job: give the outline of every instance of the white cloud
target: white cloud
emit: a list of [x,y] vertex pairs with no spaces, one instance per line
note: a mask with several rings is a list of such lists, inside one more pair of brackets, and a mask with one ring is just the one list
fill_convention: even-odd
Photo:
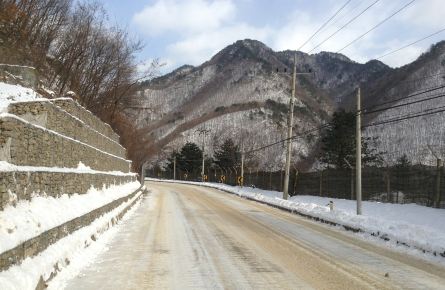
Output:
[[445,17],[444,0],[421,0],[416,2],[401,16],[405,23],[411,26],[413,25],[427,29],[432,28],[437,29],[445,27],[444,22]]
[[159,0],[152,5],[146,7],[140,12],[134,15],[133,20],[144,32],[152,36],[161,34],[166,32],[193,33],[207,31],[218,28],[224,23],[232,19],[235,13],[235,6],[231,0],[216,0],[212,1],[196,0],[181,1],[175,0]]
[[[324,15],[316,15],[304,6],[299,5],[297,9],[286,11],[282,15],[289,15],[279,24],[269,26],[266,19],[262,25],[253,25],[241,20],[242,14],[240,2],[232,0],[191,0],[187,1],[173,0],[158,0],[133,16],[133,21],[150,36],[174,40],[165,45],[165,58],[169,59],[168,66],[164,71],[182,64],[198,65],[207,60],[224,47],[240,39],[248,38],[260,40],[275,50],[296,49],[318,29],[322,23],[343,4],[333,0],[325,4]],[[417,0],[413,5],[355,43],[341,52],[353,60],[360,62],[364,62],[404,45],[434,31],[443,24],[445,17],[445,9],[441,9],[443,0]],[[315,53],[322,50],[335,52],[366,31],[405,4],[405,0],[381,1],[333,37],[311,53]],[[349,6],[330,25],[304,46],[303,51],[309,51],[372,3],[372,0]],[[392,66],[400,66],[414,60],[434,39],[430,40],[408,48],[396,54],[386,57],[381,60]],[[251,4],[253,9],[265,9],[265,4],[260,8],[254,0]]]
[[171,44],[167,48],[167,50],[173,58],[181,59],[181,62],[194,65],[198,65],[207,60],[223,48],[228,45],[240,39],[250,38],[266,42],[269,36],[273,32],[268,28],[256,28],[242,23],[201,33],[198,33],[179,41]]

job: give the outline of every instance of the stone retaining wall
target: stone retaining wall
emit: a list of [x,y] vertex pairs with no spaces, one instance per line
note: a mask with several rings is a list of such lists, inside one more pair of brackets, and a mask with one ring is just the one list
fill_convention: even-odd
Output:
[[9,192],[16,194],[15,200],[30,200],[33,195],[47,194],[47,196],[58,197],[64,194],[84,194],[92,187],[99,189],[113,185],[120,185],[138,180],[136,175],[119,175],[92,173],[64,172],[36,171],[31,172],[27,171],[0,171],[0,210],[2,210],[11,202]]
[[88,145],[53,132],[35,126],[12,116],[0,117],[0,161],[5,161],[17,165],[70,168],[77,168],[79,161],[95,170],[102,171],[116,171],[129,172],[131,162],[122,158],[106,153]]
[[65,111],[49,101],[35,101],[31,102],[23,102],[10,104],[8,108],[8,112],[26,120],[31,123],[41,126],[90,145],[104,151],[120,157],[125,158],[125,149],[120,144],[104,135],[101,134],[85,123],[69,114]]
[[[43,251],[52,244],[81,228],[90,224],[96,219],[106,213],[112,210],[135,196],[140,190],[140,189],[126,196],[111,202],[86,214],[65,223],[49,230],[23,243],[12,249],[0,254],[0,271],[4,271],[14,264],[18,264],[26,258],[34,256]],[[121,212],[115,217],[113,217],[114,221],[122,217],[125,212],[136,202],[136,200],[130,204]]]
[[37,89],[39,84],[39,79],[37,70],[35,68],[27,66],[14,65],[4,64],[0,64],[0,81],[12,84],[18,84],[35,89]]
[[68,98],[59,98],[57,99],[52,99],[51,102],[60,107],[72,115],[80,119],[88,125],[93,128],[97,131],[100,132],[116,142],[119,142],[119,137],[112,129],[109,125],[103,122],[96,116],[89,111],[84,108],[72,99]]

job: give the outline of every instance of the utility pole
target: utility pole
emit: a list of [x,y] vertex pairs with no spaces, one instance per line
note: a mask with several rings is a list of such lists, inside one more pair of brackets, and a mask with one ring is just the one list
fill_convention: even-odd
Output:
[[145,172],[146,164],[149,162],[145,162],[142,164],[141,171],[141,178],[140,182],[142,186],[144,183],[145,176]]
[[174,156],[173,165],[173,179],[176,180],[176,156]]
[[293,68],[292,85],[292,89],[290,101],[289,106],[288,128],[286,146],[286,157],[285,172],[285,176],[283,190],[283,199],[288,200],[288,192],[289,180],[290,168],[292,149],[292,141],[291,143],[292,132],[293,120],[294,102],[296,86],[296,52],[294,55]]
[[295,51],[294,55],[293,66],[292,87],[291,96],[289,104],[288,130],[287,135],[286,150],[286,154],[285,175],[283,189],[283,199],[287,200],[288,198],[289,179],[290,173],[290,168],[292,149],[292,130],[293,122],[294,106],[296,91],[296,75],[312,74],[312,72],[306,73],[296,73],[296,62],[297,52]]
[[362,183],[361,176],[362,178],[361,157],[361,104],[360,87],[358,87],[357,92],[357,104],[356,127],[356,189],[357,211],[357,215],[362,215]]
[[203,136],[202,147],[202,164],[201,177],[201,181],[204,182],[205,170],[205,138],[207,133],[211,131],[203,128],[198,130],[196,130],[200,133],[198,134]]

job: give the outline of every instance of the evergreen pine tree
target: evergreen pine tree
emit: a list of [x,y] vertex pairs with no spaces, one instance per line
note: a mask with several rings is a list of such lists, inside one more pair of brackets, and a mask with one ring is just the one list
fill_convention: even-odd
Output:
[[189,142],[182,147],[177,160],[177,165],[179,169],[190,174],[193,174],[198,172],[202,165],[202,150],[195,143]]
[[[341,111],[335,112],[329,126],[323,135],[321,140],[322,146],[322,153],[320,159],[321,162],[334,166],[336,168],[349,168],[345,160],[347,160],[351,165],[355,164],[356,141],[355,126],[355,113],[342,110]],[[379,165],[382,161],[381,152],[377,152],[376,148],[371,148],[370,142],[376,143],[378,138],[362,137],[362,163],[365,165]]]
[[229,138],[225,140],[221,146],[216,149],[214,153],[215,161],[215,162],[219,167],[224,169],[231,168],[239,166],[241,159],[241,154],[238,146],[236,145],[235,144],[233,140]]

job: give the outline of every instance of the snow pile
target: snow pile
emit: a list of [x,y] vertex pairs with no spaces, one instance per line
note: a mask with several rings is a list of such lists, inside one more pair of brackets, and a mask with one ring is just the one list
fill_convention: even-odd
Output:
[[[19,265],[13,266],[7,270],[0,273],[0,289],[5,290],[12,290],[35,289],[41,275],[46,280],[50,278],[52,272],[64,270],[70,264],[72,259],[79,260],[91,261],[97,254],[106,249],[106,241],[112,238],[118,229],[118,227],[113,227],[112,220],[130,204],[140,197],[141,193],[139,193],[131,199],[123,203],[111,211],[98,218],[89,225],[78,230],[48,247],[45,251],[31,258],[27,258]],[[135,210],[142,200],[139,200],[126,214],[122,220],[128,219]],[[86,246],[90,249],[85,250]],[[112,228],[109,230],[105,229]]]
[[92,188],[85,194],[64,194],[57,198],[39,195],[34,197],[29,201],[24,200],[20,201],[14,206],[8,206],[2,211],[0,211],[0,253],[4,252],[16,246],[25,241],[66,222],[89,212],[133,192],[139,188],[140,183],[136,181],[127,184],[111,186],[107,188],[99,189]]
[[[241,188],[223,184],[175,181],[168,181],[200,185],[223,190],[243,197],[276,206],[311,217],[329,222],[358,231],[402,244],[438,255],[445,256],[445,214],[445,210],[430,208],[413,204],[386,204],[375,202],[363,202],[363,209],[364,215],[355,215],[355,201],[308,196],[299,196],[293,197],[289,200],[283,200],[281,192],[261,190],[245,187]],[[331,199],[334,203],[335,210],[331,212],[327,205]],[[157,179],[147,179],[157,181]]]
[[34,100],[43,99],[40,95],[33,90],[28,88],[23,87],[19,85],[13,85],[0,82],[0,113],[7,111],[7,108],[10,103],[15,102],[22,101],[20,102],[26,101],[30,101]]

